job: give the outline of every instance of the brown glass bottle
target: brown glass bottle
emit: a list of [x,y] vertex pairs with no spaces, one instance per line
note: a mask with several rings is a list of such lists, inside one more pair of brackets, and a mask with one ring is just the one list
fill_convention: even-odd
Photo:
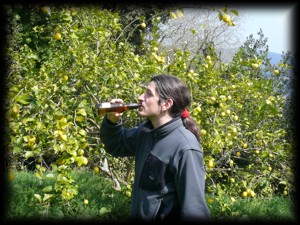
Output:
[[101,115],[108,112],[116,112],[121,113],[125,111],[133,109],[137,109],[140,105],[139,103],[117,103],[103,102],[105,103],[101,103],[97,104],[97,106],[98,114]]

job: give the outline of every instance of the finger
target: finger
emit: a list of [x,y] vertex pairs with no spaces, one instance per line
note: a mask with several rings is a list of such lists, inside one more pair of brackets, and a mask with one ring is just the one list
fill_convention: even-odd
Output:
[[121,99],[116,99],[116,102],[119,103],[123,103],[123,100]]
[[116,101],[116,99],[111,99],[110,103],[115,103]]
[[123,100],[121,99],[113,99],[109,102],[114,103],[123,103]]
[[109,112],[107,113],[110,117],[114,116],[112,117],[121,117],[123,113],[113,112]]

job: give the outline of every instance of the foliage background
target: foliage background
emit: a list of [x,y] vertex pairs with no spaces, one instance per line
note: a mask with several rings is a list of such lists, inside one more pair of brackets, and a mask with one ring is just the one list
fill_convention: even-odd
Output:
[[[5,7],[8,23],[6,29],[7,49],[5,47],[7,72],[6,82],[7,94],[4,105],[6,114],[5,147],[6,169],[32,170],[41,181],[53,180],[55,184],[46,186],[34,195],[36,201],[47,204],[68,201],[78,195],[78,187],[70,172],[77,167],[100,168],[102,175],[112,179],[114,188],[130,196],[134,162],[132,158],[114,158],[106,154],[98,134],[102,118],[97,114],[95,106],[97,102],[109,101],[112,97],[122,98],[126,102],[134,102],[143,90],[143,85],[156,73],[170,73],[176,75],[188,84],[192,95],[192,103],[189,110],[200,126],[202,135],[201,142],[204,151],[207,174],[207,193],[214,194],[214,198],[207,201],[215,201],[224,210],[230,210],[230,206],[222,201],[222,195],[230,196],[233,203],[237,197],[251,198],[278,195],[292,195],[295,191],[293,171],[295,166],[293,158],[294,140],[294,132],[292,124],[294,106],[293,101],[293,79],[291,53],[284,53],[279,65],[272,65],[267,57],[268,50],[267,41],[261,31],[258,41],[251,35],[228,64],[223,63],[215,52],[214,43],[204,40],[203,47],[192,58],[189,51],[174,48],[168,49],[160,45],[159,25],[168,21],[178,19],[184,15],[183,10],[170,7],[143,7],[133,10],[129,7],[98,4],[90,6],[62,5],[9,5]],[[224,8],[215,11],[217,22],[226,24],[230,28],[233,24],[222,20],[224,14],[230,14],[232,19],[239,14],[236,11]],[[133,110],[124,114],[124,126],[134,126],[141,122]],[[196,30],[191,30],[191,35],[195,35]],[[140,26],[144,21],[146,28]]]

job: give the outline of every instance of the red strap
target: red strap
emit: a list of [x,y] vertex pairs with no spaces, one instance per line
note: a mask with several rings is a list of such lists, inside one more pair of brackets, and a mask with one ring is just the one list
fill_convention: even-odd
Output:
[[182,118],[186,118],[190,116],[189,111],[186,109],[182,112],[181,116]]

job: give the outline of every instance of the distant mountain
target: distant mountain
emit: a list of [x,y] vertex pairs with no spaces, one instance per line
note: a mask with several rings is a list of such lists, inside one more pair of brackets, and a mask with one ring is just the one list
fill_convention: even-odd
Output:
[[[224,62],[222,63],[227,63],[231,61],[233,57],[236,53],[238,49],[239,48],[234,48],[232,49],[218,49],[216,50],[217,54],[220,54],[221,58],[221,60]],[[278,53],[270,52],[268,54],[268,58],[270,59],[270,63],[273,65],[278,65],[278,64],[282,58],[282,55]]]

